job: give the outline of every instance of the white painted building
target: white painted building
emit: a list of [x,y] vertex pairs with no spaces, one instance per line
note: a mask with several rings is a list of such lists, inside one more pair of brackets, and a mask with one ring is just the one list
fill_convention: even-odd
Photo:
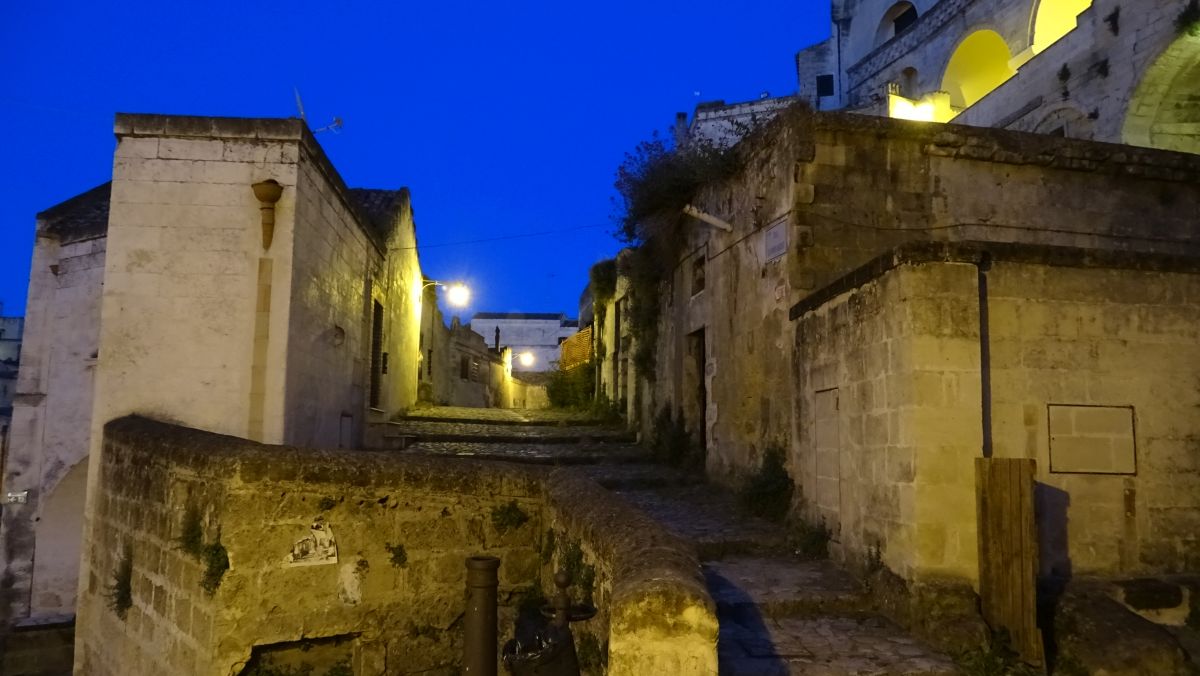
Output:
[[471,329],[482,336],[490,347],[510,347],[513,352],[513,370],[527,372],[548,371],[556,368],[559,357],[559,344],[578,331],[578,321],[571,319],[560,313],[503,313],[481,312],[475,314],[470,323]]

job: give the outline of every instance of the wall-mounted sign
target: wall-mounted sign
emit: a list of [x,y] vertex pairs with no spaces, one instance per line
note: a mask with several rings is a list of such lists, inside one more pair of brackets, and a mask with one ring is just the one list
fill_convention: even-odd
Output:
[[781,257],[787,252],[788,246],[788,224],[786,218],[778,221],[767,228],[764,235],[765,261],[769,262]]

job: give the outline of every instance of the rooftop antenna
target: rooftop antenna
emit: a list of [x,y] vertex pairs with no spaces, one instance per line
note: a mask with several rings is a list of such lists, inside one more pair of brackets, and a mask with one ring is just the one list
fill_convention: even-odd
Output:
[[[339,134],[343,126],[343,122],[342,118],[335,116],[330,124],[320,128],[311,130],[314,134],[326,131],[330,131],[335,134]],[[293,87],[296,105],[300,119],[307,124],[307,120],[300,94],[297,87]]]
[[293,87],[294,94],[296,106],[297,107],[300,119],[306,122],[307,121],[300,94],[297,87]]

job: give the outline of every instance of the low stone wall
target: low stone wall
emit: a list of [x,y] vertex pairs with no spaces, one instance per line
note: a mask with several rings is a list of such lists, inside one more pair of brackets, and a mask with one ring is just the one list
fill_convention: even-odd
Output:
[[[309,450],[265,445],[129,416],[105,426],[104,461],[96,498],[95,537],[89,551],[91,575],[84,585],[77,628],[77,674],[238,674],[262,652],[315,647],[310,656],[341,649],[354,674],[410,673],[457,668],[461,658],[464,558],[478,553],[499,556],[501,604],[514,604],[567,557],[592,567],[604,613],[586,625],[595,638],[596,662],[608,661],[611,673],[647,673],[647,665],[709,663],[711,669],[671,669],[671,673],[715,673],[716,621],[692,552],[595,484],[570,472],[498,463],[356,451]],[[512,607],[501,608],[501,637],[511,636]],[[562,548],[545,541],[552,531]]]
[[552,543],[554,565],[544,569],[547,574],[559,569],[580,569],[581,590],[586,597],[589,585],[594,589],[594,601],[600,611],[596,618],[575,628],[581,663],[592,653],[589,645],[597,645],[600,656],[607,654],[607,673],[611,676],[650,674],[717,674],[716,645],[718,628],[715,605],[708,595],[694,548],[668,532],[642,512],[615,498],[607,490],[573,471],[558,469],[551,475],[547,487],[547,509],[544,517],[550,533],[543,541]]

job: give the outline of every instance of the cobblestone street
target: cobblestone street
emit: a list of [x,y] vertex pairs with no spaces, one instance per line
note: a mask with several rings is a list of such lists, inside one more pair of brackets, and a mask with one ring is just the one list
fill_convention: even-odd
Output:
[[882,675],[939,675],[959,673],[953,662],[910,636],[887,619],[872,613],[860,583],[827,560],[806,560],[790,551],[781,525],[739,514],[733,494],[677,469],[659,465],[623,431],[591,424],[571,414],[493,409],[426,408],[393,423],[393,427],[416,441],[404,451],[553,465],[579,465],[579,470],[636,506],[671,531],[694,544],[701,560],[706,583],[718,609],[720,674],[734,676],[807,674],[817,676]]

